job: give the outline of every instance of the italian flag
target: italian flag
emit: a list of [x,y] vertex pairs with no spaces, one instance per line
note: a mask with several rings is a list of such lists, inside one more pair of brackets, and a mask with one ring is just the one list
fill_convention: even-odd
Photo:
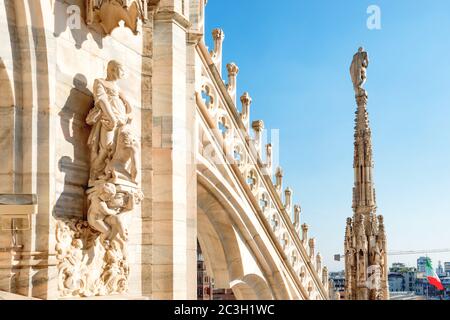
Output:
[[444,290],[444,288],[439,278],[434,270],[432,266],[431,259],[429,258],[427,258],[426,263],[426,276],[430,284],[434,286],[439,290]]

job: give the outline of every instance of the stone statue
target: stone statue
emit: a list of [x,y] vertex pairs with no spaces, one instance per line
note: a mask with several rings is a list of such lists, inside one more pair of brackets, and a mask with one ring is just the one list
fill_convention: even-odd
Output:
[[353,248],[349,248],[347,251],[346,256],[348,259],[348,265],[351,267],[355,267],[355,256],[356,250]]
[[104,238],[111,241],[111,226],[106,223],[105,219],[110,216],[115,216],[118,212],[108,207],[107,202],[111,201],[116,195],[116,188],[114,184],[109,183],[105,183],[96,187],[94,192],[89,195],[88,198],[90,201],[90,205],[88,211],[88,221],[91,227],[96,230],[100,232],[105,236]]
[[139,161],[139,143],[129,128],[125,126],[121,130],[118,135],[116,150],[114,155],[107,165],[105,171],[108,178],[112,178],[115,182],[120,181],[129,181],[137,185]]
[[[109,236],[109,240],[116,240],[121,246],[123,248],[126,241],[128,241],[128,236],[127,219],[134,209],[142,200],[144,195],[139,190],[133,193],[118,193],[113,199],[108,202],[108,207],[114,210],[118,214],[114,215],[110,215],[105,218],[105,222],[108,223],[111,228],[111,232]],[[127,252],[124,252],[125,257]]]
[[64,258],[63,266],[63,270],[62,274],[63,276],[60,280],[65,288],[70,292],[70,290],[74,290],[77,292],[81,291],[85,284],[81,275],[82,275],[84,270],[87,256],[84,255],[82,250],[83,244],[80,239],[74,239],[71,244],[71,250],[67,252]]
[[95,181],[103,174],[107,162],[111,160],[116,150],[117,136],[124,126],[131,123],[132,119],[132,110],[129,103],[118,87],[117,83],[124,75],[124,71],[122,65],[118,62],[113,60],[108,63],[106,79],[97,79],[94,83],[94,94],[95,106],[89,113],[86,120],[87,124],[93,126],[88,141],[88,145],[90,149],[90,160],[91,164],[89,185],[92,186]]
[[358,264],[359,280],[365,279],[366,269],[366,264],[364,258],[364,252],[361,250],[359,251]]
[[110,247],[106,250],[105,259],[106,265],[101,277],[102,281],[105,285],[107,291],[114,292],[122,293],[127,291],[128,287],[128,283],[127,279],[129,272],[129,267],[127,263],[126,257],[122,254],[116,243],[112,243]]
[[381,266],[381,251],[378,243],[377,241],[371,251],[370,256],[371,259],[370,264],[372,265],[376,265]]
[[[139,186],[140,156],[140,144],[133,132],[132,119],[132,107],[116,82],[124,76],[124,69],[120,63],[113,60],[108,63],[106,79],[95,79],[93,88],[95,104],[86,118],[87,123],[92,126],[88,142],[90,153],[90,175],[88,184],[89,188],[86,192],[88,201],[87,221],[74,220],[60,221],[57,227],[59,284],[61,296],[84,296],[118,294],[125,292],[128,286],[129,267],[127,249],[127,244],[129,237],[128,227],[133,210],[144,198]],[[90,257],[87,261],[82,257]]]
[[351,64],[350,71],[353,84],[356,96],[360,96],[364,94],[365,90],[364,91],[363,86],[366,81],[366,70],[369,64],[368,53],[361,46],[358,51],[354,56]]

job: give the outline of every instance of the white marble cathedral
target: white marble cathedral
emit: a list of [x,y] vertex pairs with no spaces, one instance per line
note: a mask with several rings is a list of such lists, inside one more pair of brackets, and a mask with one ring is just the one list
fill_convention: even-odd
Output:
[[283,190],[283,170],[273,167],[272,146],[263,142],[264,123],[260,120],[251,121],[250,110],[252,100],[249,93],[241,94],[237,84],[239,69],[235,63],[222,64],[224,32],[216,28],[213,33],[214,47],[209,51],[205,44],[204,21],[206,0],[4,0],[0,5],[0,145],[2,151],[0,173],[0,291],[39,299],[81,299],[109,297],[167,299],[197,299],[197,242],[201,248],[208,272],[214,279],[216,288],[231,289],[237,299],[328,299],[328,273],[315,246],[315,239],[308,236],[308,226],[300,221],[301,207],[292,203],[292,189]]

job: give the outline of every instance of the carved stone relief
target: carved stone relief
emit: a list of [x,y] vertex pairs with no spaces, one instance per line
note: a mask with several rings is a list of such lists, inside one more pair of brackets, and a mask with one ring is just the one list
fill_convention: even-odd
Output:
[[106,34],[110,34],[115,28],[119,26],[119,22],[123,21],[125,26],[131,29],[135,35],[138,33],[138,23],[139,19],[146,21],[148,17],[147,8],[149,1],[147,0],[86,0],[86,24],[88,25],[99,24]]
[[139,187],[140,145],[132,130],[132,107],[116,83],[124,75],[122,65],[116,61],[110,61],[108,65],[108,74],[106,79],[97,79],[94,83],[94,95],[95,105],[88,114],[86,121],[92,128],[88,143],[90,151],[90,175],[87,192],[88,206],[87,221],[68,220],[57,222],[57,245],[60,295],[64,297],[121,294],[127,291],[129,270],[127,246],[128,238],[128,228],[133,210],[143,200],[143,195]]

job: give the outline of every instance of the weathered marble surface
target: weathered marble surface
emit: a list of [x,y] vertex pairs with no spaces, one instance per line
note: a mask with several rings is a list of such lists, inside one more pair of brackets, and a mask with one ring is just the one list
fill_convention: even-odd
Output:
[[88,209],[87,222],[82,220],[58,221],[56,233],[58,242],[56,246],[59,272],[58,286],[61,296],[79,296],[86,297],[100,295],[122,294],[128,291],[129,275],[130,271],[128,249],[130,219],[136,206],[142,201],[143,195],[139,187],[140,155],[140,146],[133,132],[133,107],[116,82],[125,76],[123,65],[112,59],[108,64],[106,78],[94,80],[94,105],[89,112],[86,119],[87,124],[92,128],[87,142],[90,152],[90,173],[87,194]]
[[[97,295],[117,294],[114,298],[147,296],[156,299],[196,299],[197,239],[203,237],[220,283],[235,290],[239,298],[256,298],[313,299],[324,298],[321,281],[323,273],[316,271],[317,257],[309,257],[307,227],[303,228],[303,244],[298,238],[300,220],[296,219],[297,229],[293,226],[287,213],[293,211],[292,201],[283,201],[282,173],[278,170],[275,190],[272,185],[272,149],[261,142],[262,122],[255,122],[254,131],[258,134],[256,146],[251,132],[250,95],[242,95],[243,110],[239,114],[236,104],[238,67],[234,64],[228,64],[228,86],[221,77],[223,32],[215,30],[213,58],[203,44],[205,0],[152,0],[147,3],[159,4],[158,10],[149,13],[147,22],[133,26],[117,24],[117,15],[93,15],[86,11],[86,0],[38,1],[24,7],[16,5],[17,1],[7,0],[0,9],[0,39],[11,46],[0,46],[0,55],[5,67],[0,69],[1,92],[8,98],[0,102],[0,133],[6,138],[0,141],[0,146],[4,152],[1,193],[38,193],[38,215],[33,217],[31,230],[20,235],[23,251],[0,254],[0,288],[45,299],[76,298],[97,299]],[[113,125],[114,139],[122,152],[99,156],[98,150],[88,143],[91,131],[98,119],[92,114],[92,122],[84,121],[99,102],[96,79],[103,74],[111,60],[122,61],[129,78],[117,80],[117,85],[126,95],[132,110],[122,117],[132,119],[133,136]],[[206,161],[198,161],[199,154],[206,157],[208,137],[215,134],[211,129],[219,124],[226,129],[220,135],[223,146],[213,148],[216,155],[233,154],[231,129],[243,130],[237,150],[243,157],[236,165],[212,167]],[[68,28],[68,5],[78,5],[81,9],[81,24],[79,29]],[[115,219],[97,215],[99,208],[127,217],[127,233]],[[207,89],[213,100],[207,107],[210,113],[200,114],[202,89]],[[0,245],[8,246],[11,235],[0,232]],[[144,196],[139,205],[133,200],[143,197],[135,192],[136,184],[141,186]],[[258,156],[265,148],[268,158],[265,164]],[[105,22],[103,31],[99,22],[111,18],[111,24]],[[246,186],[246,177],[252,178],[252,185]],[[122,12],[124,1],[112,0],[122,5],[118,10]],[[138,145],[141,151],[139,157],[134,150]],[[200,128],[199,119],[207,121]]]

